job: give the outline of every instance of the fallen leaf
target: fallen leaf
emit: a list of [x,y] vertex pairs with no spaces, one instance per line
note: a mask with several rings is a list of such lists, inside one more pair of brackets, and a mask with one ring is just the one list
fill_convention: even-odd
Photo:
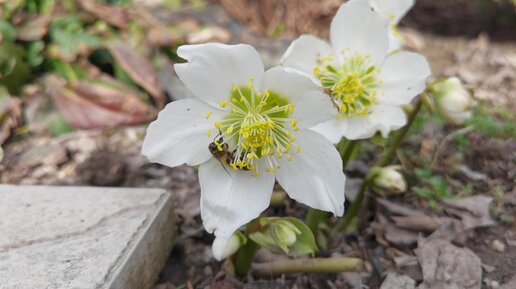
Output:
[[0,96],[0,146],[10,137],[12,130],[22,124],[22,104],[20,100],[9,95],[5,94]]
[[228,43],[231,39],[231,34],[226,30],[220,27],[214,26],[210,27],[207,27],[195,32],[191,33],[187,35],[186,39],[189,44],[197,44],[209,42]]
[[433,240],[429,241],[421,240],[418,247],[415,252],[423,272],[423,282],[418,287],[418,289],[453,289],[480,289],[482,273],[480,258],[468,249],[456,247],[446,240]]
[[380,289],[414,289],[415,287],[415,281],[411,278],[405,275],[401,275],[396,273],[388,273],[387,277],[386,277],[381,286]]
[[104,4],[98,2],[94,0],[83,0],[78,2],[84,10],[90,13],[112,25],[123,29],[127,28],[127,24],[130,20],[126,10],[122,7]]
[[390,213],[394,215],[409,216],[426,216],[423,212],[404,206],[388,201],[382,198],[376,198],[377,203],[382,207],[385,209]]
[[140,53],[130,46],[123,43],[119,42],[108,45],[108,49],[122,69],[130,76],[133,81],[145,89],[153,98],[158,107],[161,108],[165,105],[166,100],[163,92],[163,88],[160,82],[158,73],[148,59],[147,59]]
[[36,15],[29,18],[25,21],[16,26],[16,35],[17,39],[24,41],[33,41],[40,40],[47,34],[51,20],[49,16],[45,15]]
[[127,94],[112,87],[107,86],[103,86],[97,83],[82,81],[73,82],[72,84],[67,84],[61,79],[53,75],[49,75],[45,80],[46,89],[49,93],[65,119],[73,126],[80,129],[88,129],[114,127],[122,125],[131,125],[145,123],[155,118],[156,112],[153,108],[144,103],[135,95]]
[[492,219],[490,215],[489,206],[493,199],[492,197],[480,195],[465,198],[448,200],[442,200],[449,208],[446,210],[450,213],[458,215],[461,218],[464,225],[464,230],[473,228],[489,226],[497,223]]
[[418,231],[433,232],[444,224],[453,221],[448,218],[432,217],[424,215],[416,215],[418,216],[402,217],[393,217],[391,218],[394,222],[397,227],[414,231]]

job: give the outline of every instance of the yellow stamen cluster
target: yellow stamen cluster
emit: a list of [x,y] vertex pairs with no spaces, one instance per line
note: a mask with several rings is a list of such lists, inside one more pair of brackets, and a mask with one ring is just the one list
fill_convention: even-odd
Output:
[[229,105],[228,114],[215,124],[215,128],[221,132],[221,142],[214,141],[215,145],[222,151],[224,143],[228,145],[231,156],[228,165],[237,170],[254,170],[258,176],[257,160],[264,159],[266,171],[274,173],[279,167],[278,160],[285,156],[291,161],[290,151],[291,147],[295,147],[297,152],[300,153],[300,148],[294,144],[295,138],[290,132],[299,130],[296,119],[290,118],[296,106],[277,93],[266,90],[263,94],[255,92],[251,78],[249,85],[240,87],[234,86],[229,102],[225,101],[220,103],[220,107],[224,108]]
[[370,61],[370,56],[361,54],[357,52],[353,53],[347,50],[343,50],[341,54],[343,61],[339,64],[335,64],[333,60],[333,55],[318,58],[318,64],[314,69],[314,74],[321,82],[323,88],[331,93],[335,101],[338,105],[340,113],[337,118],[360,116],[366,116],[372,104],[377,104],[376,93],[376,88],[379,82],[378,79],[379,69],[369,65]]

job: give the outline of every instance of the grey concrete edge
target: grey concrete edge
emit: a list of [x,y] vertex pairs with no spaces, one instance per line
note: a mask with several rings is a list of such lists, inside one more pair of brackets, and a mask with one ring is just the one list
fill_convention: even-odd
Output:
[[171,195],[168,191],[161,189],[133,188],[127,188],[127,190],[144,190],[150,192],[155,192],[161,194],[156,204],[156,209],[154,214],[150,216],[139,228],[147,228],[144,230],[139,230],[133,239],[128,245],[127,250],[121,259],[110,271],[105,279],[105,283],[99,288],[120,289],[145,289],[152,288],[169,255],[174,244],[174,240],[176,235],[176,218]]

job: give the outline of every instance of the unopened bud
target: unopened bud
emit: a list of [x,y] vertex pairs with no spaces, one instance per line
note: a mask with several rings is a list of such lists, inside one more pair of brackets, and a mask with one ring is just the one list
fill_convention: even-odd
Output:
[[245,244],[246,240],[245,236],[239,232],[236,232],[228,238],[216,237],[212,244],[212,253],[215,259],[219,261],[223,260],[236,253],[241,246]]
[[472,97],[470,92],[464,88],[464,86],[460,79],[456,77],[451,77],[444,80],[435,82],[432,86],[432,91],[435,97],[436,105],[439,112],[445,121],[454,125],[461,125],[472,116],[472,111],[476,104]]
[[280,250],[288,254],[313,254],[316,250],[315,240],[311,231],[304,223],[294,218],[286,217],[282,218],[274,217],[266,217],[259,220],[259,226],[255,232],[249,234],[249,238],[261,246],[275,252],[280,251]]
[[380,168],[378,173],[374,179],[374,184],[377,188],[386,190],[393,193],[401,193],[406,191],[407,185],[405,180],[402,174],[398,171],[399,167],[397,166],[389,166],[382,168]]

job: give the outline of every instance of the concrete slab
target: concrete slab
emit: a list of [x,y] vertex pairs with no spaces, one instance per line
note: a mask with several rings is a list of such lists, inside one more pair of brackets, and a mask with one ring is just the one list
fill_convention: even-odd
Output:
[[102,289],[106,288],[135,289],[146,289],[153,285],[171,249],[175,233],[175,221],[170,193],[159,189],[98,188],[86,187],[45,187],[0,185],[0,289]]

